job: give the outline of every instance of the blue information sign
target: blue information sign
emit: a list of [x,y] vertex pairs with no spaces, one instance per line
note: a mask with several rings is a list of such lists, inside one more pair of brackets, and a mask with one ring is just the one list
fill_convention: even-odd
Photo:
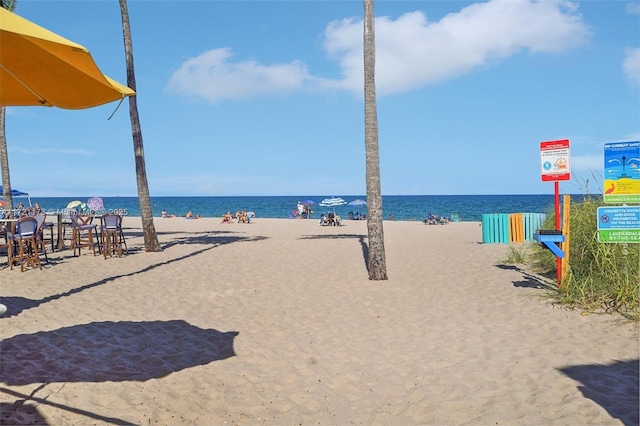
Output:
[[636,243],[640,242],[640,206],[621,206],[617,207],[600,207],[597,209],[598,219],[598,238],[600,242],[623,243]]

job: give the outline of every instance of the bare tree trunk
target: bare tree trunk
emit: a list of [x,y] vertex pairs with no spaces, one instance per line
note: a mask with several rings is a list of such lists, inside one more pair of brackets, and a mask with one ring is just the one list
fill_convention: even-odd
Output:
[[383,229],[379,155],[377,110],[375,84],[375,40],[374,17],[374,0],[364,0],[364,88],[365,122],[366,179],[368,243],[369,241],[368,264],[369,280],[387,280],[387,276]]
[[[129,97],[129,104],[135,160],[139,203],[144,237],[145,251],[150,252],[157,252],[162,250],[158,240],[153,220],[152,209],[145,164],[142,134],[137,106],[137,94]],[[136,90],[134,67],[132,42],[129,18],[127,4],[126,0],[119,0],[122,19],[123,35],[126,59],[127,79],[127,84],[131,89]]]

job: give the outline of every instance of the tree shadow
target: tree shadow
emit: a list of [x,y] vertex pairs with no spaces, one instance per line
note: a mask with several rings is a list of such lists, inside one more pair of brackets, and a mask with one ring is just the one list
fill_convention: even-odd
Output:
[[303,236],[299,239],[308,239],[312,240],[317,239],[357,239],[361,247],[364,262],[367,272],[369,272],[368,257],[369,259],[369,250],[368,245],[366,242],[367,236],[360,234],[349,234],[327,235],[323,235],[318,234],[314,235],[309,235]]
[[20,425],[46,425],[48,424],[43,416],[38,410],[36,405],[30,404],[25,404],[26,400],[17,400],[12,403],[0,403],[0,425],[9,425],[13,426]]
[[[45,405],[51,406],[58,409],[75,413],[107,424],[124,425],[129,426],[135,424],[122,419],[104,416],[91,412],[66,405],[50,401],[46,398],[37,397],[34,395],[48,385],[42,384],[28,395],[6,388],[0,387],[0,392],[19,398],[11,403],[0,403],[0,425],[47,425],[48,423],[44,417],[38,410],[38,406]],[[37,404],[29,404],[26,402],[33,402]]]
[[620,419],[625,426],[639,425],[640,420],[639,409],[639,359],[626,361],[617,361],[608,365],[599,365],[593,364],[572,366],[558,369],[565,374],[583,385],[577,387],[585,397],[592,400],[601,406],[614,418]]
[[106,284],[122,277],[133,276],[155,269],[159,267],[171,264],[208,251],[223,245],[239,242],[253,242],[262,240],[267,238],[259,236],[247,238],[234,236],[224,237],[219,237],[207,235],[201,235],[198,237],[188,237],[180,238],[169,244],[173,245],[182,244],[190,244],[209,245],[203,248],[176,258],[150,265],[142,269],[125,274],[116,275],[91,283],[75,288],[65,292],[49,296],[42,299],[31,299],[15,296],[4,296],[0,298],[0,302],[7,307],[7,311],[0,315],[0,318],[11,317],[19,314],[25,310],[34,308],[42,304],[78,293],[85,290]]

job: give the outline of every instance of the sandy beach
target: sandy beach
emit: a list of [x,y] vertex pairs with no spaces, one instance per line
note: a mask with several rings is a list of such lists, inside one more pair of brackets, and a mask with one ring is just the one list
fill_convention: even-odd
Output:
[[430,226],[418,222],[384,222],[388,281],[370,282],[366,269],[366,221],[344,221],[342,227],[318,227],[316,220],[256,219],[250,224],[221,224],[219,219],[154,219],[163,252],[144,253],[140,219],[126,216],[124,223],[129,255],[105,259],[84,250],[78,258],[68,250],[50,253],[45,269],[8,270],[5,257],[0,265],[0,297],[9,310],[0,317],[0,424],[95,425],[114,424],[149,425],[638,425],[638,324],[628,324],[618,316],[567,310],[550,304],[536,277],[516,266],[502,264],[509,251],[508,245],[482,243],[480,223],[467,222]]

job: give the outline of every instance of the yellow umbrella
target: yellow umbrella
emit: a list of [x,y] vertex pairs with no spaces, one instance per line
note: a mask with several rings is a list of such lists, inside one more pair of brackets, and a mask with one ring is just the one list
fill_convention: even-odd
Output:
[[99,69],[87,49],[0,7],[0,106],[54,106],[66,109],[81,109],[101,105],[136,94],[133,90],[104,75]]

